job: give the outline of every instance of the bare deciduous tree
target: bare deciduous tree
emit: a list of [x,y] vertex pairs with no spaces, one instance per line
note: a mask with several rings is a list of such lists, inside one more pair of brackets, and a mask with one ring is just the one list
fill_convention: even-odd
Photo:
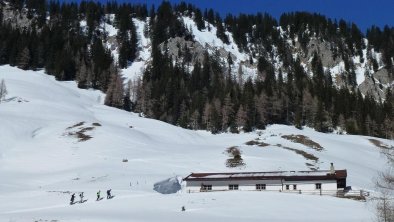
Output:
[[212,105],[208,102],[206,102],[203,110],[202,119],[202,123],[208,130],[211,126],[212,114]]
[[389,167],[386,171],[381,173],[376,184],[378,189],[380,193],[379,197],[376,199],[378,200],[377,207],[377,217],[378,221],[385,222],[394,222],[394,153],[393,149],[384,149],[383,152],[387,157],[389,161]]
[[243,106],[241,105],[238,110],[236,116],[236,123],[239,128],[244,127],[246,123],[247,119],[247,114]]
[[267,119],[266,118],[267,114],[268,100],[267,96],[263,93],[261,93],[260,96],[257,96],[253,99],[255,99],[256,109],[259,116],[259,119],[260,123],[265,124],[266,124]]
[[124,93],[123,80],[118,73],[113,73],[112,75],[110,84],[106,93],[105,104],[106,105],[118,108],[122,108],[123,106]]
[[6,86],[4,79],[2,79],[0,85],[0,103],[4,100],[8,92]]
[[198,121],[199,119],[200,114],[199,114],[198,110],[195,110],[192,114],[190,118],[190,125],[191,129],[196,130],[198,129],[199,125]]

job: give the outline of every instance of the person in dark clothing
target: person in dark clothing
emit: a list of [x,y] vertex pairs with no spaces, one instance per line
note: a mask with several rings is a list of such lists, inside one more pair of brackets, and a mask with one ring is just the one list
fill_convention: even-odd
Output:
[[100,195],[101,191],[99,190],[97,193],[97,202],[100,198]]
[[79,196],[80,196],[80,203],[83,203],[84,193],[82,191]]
[[111,197],[111,189],[107,190],[107,199],[110,199]]
[[75,197],[75,193],[74,192],[71,196],[70,204],[74,204]]

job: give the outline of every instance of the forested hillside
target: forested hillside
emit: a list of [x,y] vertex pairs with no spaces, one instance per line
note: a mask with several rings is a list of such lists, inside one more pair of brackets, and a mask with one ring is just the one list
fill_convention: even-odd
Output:
[[[241,15],[235,16],[230,14],[223,18],[211,9],[201,9],[186,3],[174,5],[164,1],[159,7],[111,2],[104,4],[83,1],[79,4],[40,0],[11,0],[0,2],[0,63],[32,70],[44,69],[47,74],[53,75],[59,80],[75,80],[80,88],[95,88],[107,93],[106,104],[191,129],[206,129],[216,133],[228,131],[235,132],[262,129],[273,123],[295,125],[298,129],[308,125],[321,132],[344,132],[390,138],[394,137],[394,27],[372,27],[364,34],[355,24],[330,19],[318,14],[299,12],[284,14],[278,20],[267,14]],[[136,73],[136,78],[131,79],[124,74],[131,69]],[[142,62],[142,68],[134,71],[134,65]]]

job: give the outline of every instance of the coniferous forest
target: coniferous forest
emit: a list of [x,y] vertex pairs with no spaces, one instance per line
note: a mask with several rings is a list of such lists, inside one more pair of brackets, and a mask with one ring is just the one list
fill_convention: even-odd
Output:
[[[391,87],[380,87],[385,97],[380,99],[368,94],[362,94],[357,85],[353,57],[357,56],[363,61],[368,61],[373,70],[386,69],[390,80],[394,81],[394,27],[381,28],[373,26],[364,33],[353,23],[333,20],[321,15],[301,12],[283,14],[278,20],[267,14],[221,16],[211,9],[200,9],[188,3],[172,4],[164,1],[156,7],[147,5],[110,2],[103,4],[95,2],[65,3],[42,0],[8,0],[0,3],[0,63],[31,70],[41,70],[61,81],[75,80],[80,88],[91,88],[101,90],[107,94],[105,103],[114,107],[140,113],[145,116],[190,129],[205,129],[215,133],[249,131],[263,129],[269,124],[286,124],[301,128],[307,126],[321,132],[345,131],[350,134],[358,134],[389,138],[394,138],[394,94]],[[216,36],[226,44],[230,44],[230,35],[240,50],[250,56],[249,64],[257,67],[257,78],[249,78],[241,81],[232,74],[234,59],[229,55],[225,60],[219,55],[208,50],[204,52],[201,60],[192,60],[193,47],[180,50],[176,60],[166,47],[169,39],[178,37],[191,42],[195,41],[192,33],[179,17],[186,16],[193,18],[199,30],[216,28]],[[345,70],[343,74],[344,87],[336,86],[323,64],[321,54],[317,51],[310,56],[311,75],[305,71],[300,58],[294,58],[290,47],[296,47],[306,55],[312,38],[330,44],[332,55],[344,62]],[[121,69],[126,68],[136,60],[138,52],[138,37],[133,19],[139,19],[148,23],[148,28],[144,32],[151,42],[151,58],[137,85],[124,84]],[[110,40],[99,27],[102,22],[108,20],[109,15],[115,15],[113,24],[117,29],[118,58],[114,57],[106,44]],[[18,23],[6,21],[10,13],[19,17]],[[381,64],[368,52],[381,52]],[[280,70],[273,62],[274,52],[282,63]],[[131,91],[136,93],[136,99],[130,98]]]

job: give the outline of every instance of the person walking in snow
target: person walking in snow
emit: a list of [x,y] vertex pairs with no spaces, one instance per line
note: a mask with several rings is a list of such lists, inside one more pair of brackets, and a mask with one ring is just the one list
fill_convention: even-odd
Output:
[[99,190],[97,193],[97,202],[100,198],[100,195],[101,191]]
[[74,204],[75,194],[74,192],[71,196],[70,204]]
[[110,199],[111,197],[111,189],[107,190],[107,199]]
[[80,196],[80,203],[83,203],[84,192],[81,192],[79,196]]

